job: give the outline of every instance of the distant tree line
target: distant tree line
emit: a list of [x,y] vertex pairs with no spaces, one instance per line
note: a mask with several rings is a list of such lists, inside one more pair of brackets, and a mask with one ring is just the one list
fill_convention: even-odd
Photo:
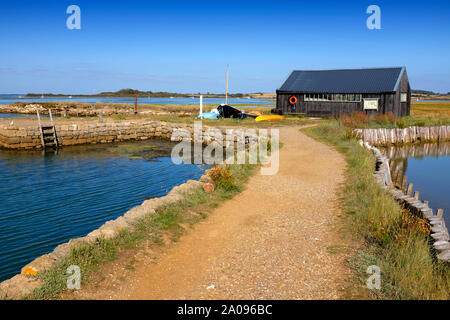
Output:
[[411,93],[414,94],[432,95],[450,95],[450,92],[446,93],[448,94],[443,93],[439,93],[431,91],[423,90],[411,90]]
[[[139,97],[171,97],[182,98],[191,97],[195,94],[187,94],[168,92],[161,91],[157,92],[149,91],[143,91],[127,88],[114,92],[102,92],[98,94],[87,95],[81,94],[57,94],[47,93],[43,94],[29,93],[25,97],[41,97],[42,94],[46,97],[66,97],[70,96],[75,97],[133,97],[136,95]],[[239,93],[235,93],[231,94],[228,94],[228,97],[235,98],[243,98],[248,96],[247,94]],[[206,97],[225,97],[225,94],[217,94],[207,92],[202,94]],[[195,95],[200,95],[203,93],[198,93]]]
[[415,94],[419,94],[432,95],[436,94],[436,93],[432,91],[420,90],[411,90],[411,93]]

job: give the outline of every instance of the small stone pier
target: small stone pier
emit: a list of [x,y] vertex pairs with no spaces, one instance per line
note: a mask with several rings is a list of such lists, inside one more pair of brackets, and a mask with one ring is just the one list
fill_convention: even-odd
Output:
[[[134,141],[145,140],[151,138],[158,138],[170,140],[175,130],[181,130],[185,132],[189,132],[193,138],[194,127],[192,124],[174,123],[162,121],[144,120],[104,122],[80,120],[81,121],[62,121],[55,123],[55,129],[57,133],[58,145],[62,147],[67,146],[87,144],[113,143],[124,141]],[[21,126],[0,124],[0,148],[15,150],[38,150],[43,148],[41,138],[40,129],[36,120],[36,125]],[[216,135],[206,125],[202,129],[203,143],[208,144],[215,140]],[[232,139],[234,130],[242,130],[242,128],[221,128],[224,140],[224,147]],[[258,141],[258,136],[254,133],[245,134],[245,142],[247,146],[251,142]]]

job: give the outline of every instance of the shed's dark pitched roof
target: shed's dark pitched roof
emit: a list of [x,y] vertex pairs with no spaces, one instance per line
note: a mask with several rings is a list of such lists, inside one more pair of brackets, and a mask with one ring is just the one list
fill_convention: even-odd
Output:
[[326,93],[369,93],[392,92],[396,91],[404,71],[405,67],[395,67],[393,68],[350,69],[332,70],[310,70],[306,71],[298,70],[293,71],[288,78],[280,88],[279,91],[290,91]]

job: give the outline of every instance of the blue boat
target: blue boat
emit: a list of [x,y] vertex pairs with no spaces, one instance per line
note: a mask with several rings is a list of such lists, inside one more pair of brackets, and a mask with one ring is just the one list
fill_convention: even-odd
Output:
[[219,114],[212,112],[207,112],[205,113],[200,114],[199,113],[198,118],[202,118],[201,117],[205,119],[218,119],[219,115]]

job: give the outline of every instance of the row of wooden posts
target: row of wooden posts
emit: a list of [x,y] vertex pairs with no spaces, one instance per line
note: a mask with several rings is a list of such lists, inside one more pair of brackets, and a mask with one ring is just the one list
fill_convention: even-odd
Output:
[[380,150],[366,142],[360,141],[361,145],[371,150],[375,155],[377,161],[376,168],[374,175],[377,182],[390,192],[394,198],[406,209],[413,214],[427,221],[430,226],[430,237],[432,240],[432,246],[436,253],[437,259],[450,264],[450,236],[444,220],[444,209],[438,209],[435,216],[427,200],[420,201],[420,191],[413,191],[413,183],[407,183],[407,176],[403,177],[401,185],[396,187],[392,180],[388,158],[382,154]]
[[450,126],[445,126],[423,127],[412,126],[407,128],[396,128],[388,129],[384,128],[372,129],[355,129],[354,132],[363,142],[367,142],[373,146],[383,146],[395,144],[400,144],[420,142],[429,142],[446,141],[450,139]]
[[[410,182],[405,190],[404,186],[402,189],[405,193],[407,196],[411,197],[414,183]],[[420,192],[416,190],[415,190],[412,197],[416,200],[420,200]],[[443,209],[438,209],[436,215],[439,217],[443,217],[444,211]],[[428,200],[424,200],[422,201],[425,205],[429,205],[429,201]],[[407,177],[405,175],[405,186]]]

